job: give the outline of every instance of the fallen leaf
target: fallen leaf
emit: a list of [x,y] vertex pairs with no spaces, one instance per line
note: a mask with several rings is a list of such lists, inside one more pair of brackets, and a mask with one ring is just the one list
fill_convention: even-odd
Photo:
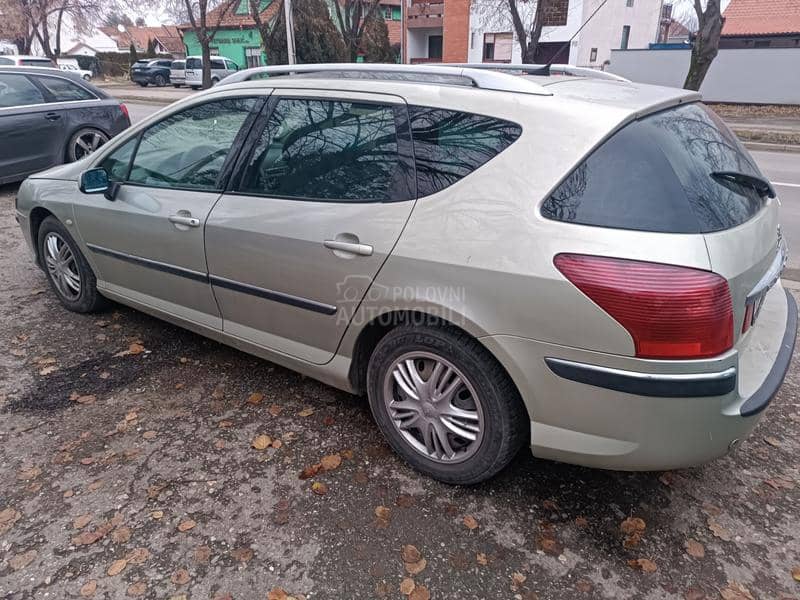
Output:
[[247,562],[251,560],[254,555],[254,551],[249,547],[242,547],[231,551],[231,557],[238,561],[243,562]]
[[378,519],[389,521],[390,517],[391,511],[388,507],[380,505],[380,506],[376,507],[374,511],[375,514]]
[[104,485],[104,481],[102,480],[97,480],[87,485],[87,489],[89,492],[93,492],[98,490],[99,489]]
[[638,559],[632,559],[628,561],[628,565],[635,569],[641,570],[641,571],[649,573],[655,572],[657,568],[656,564],[652,561],[648,559],[644,558]]
[[172,583],[179,586],[187,584],[190,580],[189,572],[185,569],[178,569],[172,574],[171,579]]
[[709,528],[715,536],[725,541],[731,541],[732,537],[731,533],[724,527],[717,522],[713,517],[708,517],[707,523]]
[[334,416],[328,415],[323,419],[323,425],[327,427],[332,426],[335,422]]
[[319,472],[322,467],[321,463],[316,463],[318,464],[311,465],[303,469],[298,477],[303,480],[312,478]]
[[78,535],[72,538],[71,541],[74,545],[80,546],[93,544],[107,535],[114,529],[115,525],[110,522],[105,522],[93,530],[84,530]]
[[476,559],[477,563],[484,566],[488,565],[488,559],[487,555],[481,552],[480,552],[476,554]]
[[34,479],[39,476],[42,472],[41,468],[37,466],[33,466],[20,470],[17,474],[17,479],[22,480],[29,480]]
[[147,561],[151,554],[146,548],[142,547],[138,547],[128,553],[125,557],[128,563],[137,565],[142,564]]
[[479,525],[477,520],[472,516],[468,515],[463,518],[463,524],[470,530],[476,529]]
[[71,399],[79,404],[90,404],[96,402],[96,396],[93,394],[86,395],[77,395]]
[[109,567],[107,571],[108,576],[115,576],[121,573],[126,567],[129,562],[125,559],[118,559],[113,562]]
[[512,575],[512,590],[516,590],[527,580],[527,576],[523,574],[515,571]]
[[551,537],[539,536],[536,543],[538,548],[547,554],[554,556],[560,555],[563,551],[562,545],[555,539]]
[[427,562],[425,558],[422,558],[415,562],[406,562],[404,565],[407,572],[411,575],[416,575],[422,572],[426,568]]
[[224,449],[226,445],[226,444],[225,440],[219,438],[215,440],[214,445],[215,449],[220,450]]
[[82,597],[89,598],[93,597],[96,591],[97,587],[97,580],[91,580],[86,583],[80,588],[79,593]]
[[282,411],[282,406],[281,406],[277,404],[273,404],[269,407],[268,411],[272,416],[277,417]]
[[764,438],[764,441],[771,446],[775,447],[779,447],[782,445],[781,444],[780,440],[772,436],[768,436]]
[[181,522],[176,528],[181,532],[185,532],[190,530],[196,526],[196,521],[189,519]]
[[405,494],[401,494],[395,499],[395,504],[399,507],[405,508],[409,508],[414,505],[415,501],[413,496]]
[[89,514],[84,514],[74,519],[73,524],[73,529],[81,529],[90,523],[93,517]]
[[410,578],[406,577],[401,581],[400,586],[400,593],[407,596],[412,593],[415,587],[415,582]]
[[637,517],[627,517],[620,525],[620,529],[624,534],[628,535],[639,532],[643,532],[646,528],[645,520]]
[[210,559],[211,555],[211,549],[207,546],[203,545],[197,547],[194,552],[194,558],[195,562],[200,563],[208,563]]
[[575,586],[578,591],[584,593],[588,593],[592,591],[593,587],[592,582],[586,579],[581,579],[577,581]]
[[147,586],[145,582],[141,581],[136,581],[127,588],[127,594],[130,596],[136,597],[144,595],[147,591]]
[[98,376],[99,378],[104,380],[108,379],[111,375],[111,373],[107,371],[102,371]]
[[129,411],[125,416],[125,421],[129,421],[128,422],[137,420],[138,418],[138,413],[135,411]]
[[578,527],[583,528],[588,526],[588,521],[585,517],[581,516],[579,516],[575,518],[575,525]]
[[279,449],[281,448],[283,444],[281,440],[279,439],[274,439],[271,444],[274,449]]
[[125,543],[129,541],[131,537],[132,533],[131,529],[125,525],[114,530],[111,535],[111,539],[116,543]]
[[223,420],[218,423],[218,427],[223,429],[230,428],[233,424],[233,422],[229,420]]
[[315,411],[312,407],[307,407],[297,413],[297,416],[302,417],[307,417],[312,415]]
[[311,487],[311,491],[315,494],[320,495],[324,495],[328,493],[328,488],[326,484],[322,482],[314,482]]
[[15,571],[22,569],[29,565],[37,556],[37,551],[32,549],[25,552],[17,554],[8,560],[8,565]]
[[749,590],[741,584],[735,581],[733,581],[726,587],[720,590],[720,596],[725,600],[753,600],[753,597]]
[[422,558],[420,551],[413,545],[403,545],[401,549],[401,554],[403,562],[410,563],[414,563],[418,561]]
[[90,456],[89,457],[85,457],[80,460],[80,463],[87,466],[93,464],[94,462],[94,458]]
[[686,552],[691,556],[695,558],[703,558],[705,554],[704,546],[700,543],[692,539],[688,539],[685,544]]
[[792,570],[791,573],[794,580],[800,582],[800,565],[796,565]]
[[141,343],[135,342],[130,345],[128,349],[128,353],[132,355],[136,355],[142,353],[145,349]]
[[254,438],[251,445],[254,449],[259,450],[265,450],[270,446],[272,442],[272,438],[267,435],[262,434]]
[[288,600],[288,594],[281,588],[276,587],[269,592],[267,596],[267,600]]
[[420,585],[415,587],[411,594],[408,596],[409,600],[430,600],[430,594],[425,586]]
[[157,434],[157,432],[153,430],[147,430],[149,431],[145,431],[142,435],[143,438],[147,440],[152,440],[156,438]]
[[22,516],[20,512],[10,507],[0,510],[0,536],[9,530],[13,527],[13,526]]
[[247,403],[254,405],[258,405],[263,401],[264,397],[263,393],[254,392],[249,395],[247,399]]
[[58,366],[51,366],[53,365],[42,368],[39,372],[40,375],[45,376],[50,374],[58,370]]
[[354,453],[352,449],[345,449],[341,451],[340,450],[340,454],[343,459],[348,460],[352,460],[354,456]]
[[342,460],[340,455],[338,454],[333,454],[324,456],[321,461],[322,468],[326,471],[336,470],[341,464]]

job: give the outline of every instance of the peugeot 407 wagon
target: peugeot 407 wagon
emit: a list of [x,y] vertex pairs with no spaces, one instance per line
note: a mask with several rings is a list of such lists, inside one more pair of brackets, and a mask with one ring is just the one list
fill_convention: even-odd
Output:
[[538,457],[609,469],[644,470],[692,466],[725,454],[751,431],[780,386],[793,350],[797,317],[796,305],[779,280],[786,257],[774,190],[731,132],[694,92],[638,84],[566,67],[550,75],[517,74],[459,66],[296,65],[253,69],[231,76],[236,80],[170,105],[81,161],[31,176],[18,190],[17,214],[24,236],[62,304],[75,312],[94,311],[110,298],[354,393],[366,394],[376,423],[393,448],[415,468],[445,482],[469,485],[496,474],[527,444]]

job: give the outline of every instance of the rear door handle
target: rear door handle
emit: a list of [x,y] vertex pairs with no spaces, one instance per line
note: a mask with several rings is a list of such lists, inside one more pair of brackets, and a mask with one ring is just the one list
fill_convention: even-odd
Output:
[[325,247],[333,250],[345,252],[363,256],[371,256],[373,253],[373,246],[365,244],[347,242],[336,240],[325,240],[324,245]]
[[50,121],[55,121],[61,118],[61,115],[57,113],[51,112],[45,114],[45,119],[46,119]]
[[197,218],[185,216],[177,215],[170,215],[168,218],[170,222],[176,224],[183,225],[191,227],[200,227],[200,220]]

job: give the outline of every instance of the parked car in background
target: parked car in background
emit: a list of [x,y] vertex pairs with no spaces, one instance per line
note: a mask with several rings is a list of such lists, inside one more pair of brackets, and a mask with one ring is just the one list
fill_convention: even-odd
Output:
[[[227,58],[219,56],[215,56],[211,58],[211,85],[213,86],[229,75],[238,71],[239,67],[235,62]],[[194,89],[198,89],[202,87],[202,57],[198,56],[191,56],[186,58],[185,67],[185,84]]]
[[569,67],[572,76],[528,76],[454,66],[351,65],[256,67],[243,75],[298,75],[223,85],[177,102],[134,128],[82,163],[38,174],[19,189],[16,210],[23,235],[61,303],[73,312],[92,312],[108,297],[367,398],[376,423],[392,447],[415,468],[447,483],[473,484],[497,474],[526,445],[539,457],[609,469],[664,470],[700,464],[733,451],[756,425],[779,388],[792,357],[797,325],[796,303],[779,281],[786,257],[775,192],[745,148],[695,92],[632,83],[597,71]]
[[176,60],[172,62],[170,70],[170,81],[174,87],[178,88],[182,86],[185,82],[185,60]]
[[0,58],[0,66],[29,66],[46,67],[51,68],[56,66],[51,59],[46,57],[26,55],[2,55]]
[[132,81],[143,87],[152,84],[158,87],[162,87],[166,85],[170,82],[170,71],[172,60],[164,59],[143,59],[138,61],[131,66],[130,77]]
[[88,70],[81,69],[77,66],[70,64],[59,64],[59,68],[63,71],[71,72],[80,76],[86,81],[90,81],[92,77],[92,72]]
[[71,162],[89,155],[114,136],[131,125],[125,105],[72,72],[38,67],[0,67],[0,171],[0,184],[21,180],[31,174],[65,162]]

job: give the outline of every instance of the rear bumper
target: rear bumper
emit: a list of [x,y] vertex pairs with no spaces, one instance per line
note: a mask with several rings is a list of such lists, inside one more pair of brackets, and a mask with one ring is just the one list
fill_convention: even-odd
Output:
[[660,470],[698,465],[723,455],[748,435],[778,391],[789,366],[796,336],[797,310],[794,300],[778,283],[769,293],[758,322],[739,346],[722,356],[700,361],[663,361],[645,360],[574,349],[512,336],[491,336],[481,340],[505,366],[520,391],[531,418],[532,450],[535,456],[594,467],[624,470]]

